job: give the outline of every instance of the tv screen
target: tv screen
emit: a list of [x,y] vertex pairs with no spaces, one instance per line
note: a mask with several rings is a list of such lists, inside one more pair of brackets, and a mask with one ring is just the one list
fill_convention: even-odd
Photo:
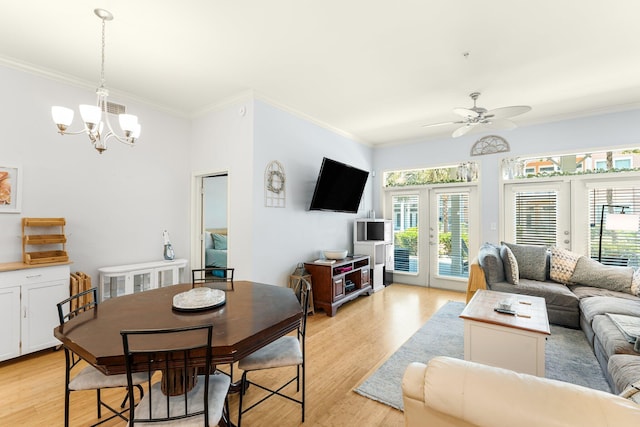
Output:
[[325,157],[322,163],[309,210],[320,210],[353,213],[357,213],[360,202],[368,177],[368,172]]

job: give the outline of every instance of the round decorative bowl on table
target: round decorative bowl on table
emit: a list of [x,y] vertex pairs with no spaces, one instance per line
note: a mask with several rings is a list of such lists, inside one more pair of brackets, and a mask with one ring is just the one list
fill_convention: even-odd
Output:
[[324,250],[323,253],[325,257],[326,258],[332,260],[340,260],[346,258],[347,254],[348,254],[348,250]]

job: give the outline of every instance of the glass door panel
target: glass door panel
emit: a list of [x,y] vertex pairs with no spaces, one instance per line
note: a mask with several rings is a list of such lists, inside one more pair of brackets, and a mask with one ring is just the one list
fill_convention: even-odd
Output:
[[409,194],[405,195],[392,195],[393,222],[394,244],[394,272],[414,273],[419,274],[419,264],[418,260],[419,254],[419,199],[418,194]]
[[[466,187],[444,188],[432,189],[430,193],[429,238],[429,286],[434,287],[462,291],[466,290],[469,273],[469,263],[475,254],[475,250],[478,246],[479,227],[479,219],[477,205],[477,187]],[[472,247],[474,251],[469,252]]]
[[133,292],[136,293],[145,291],[151,289],[151,274],[150,270],[145,272],[141,272],[133,275]]
[[446,193],[437,195],[438,220],[437,225],[438,258],[437,267],[438,274],[444,276],[461,277],[468,278],[469,260],[468,242],[469,218],[469,197],[468,193]]

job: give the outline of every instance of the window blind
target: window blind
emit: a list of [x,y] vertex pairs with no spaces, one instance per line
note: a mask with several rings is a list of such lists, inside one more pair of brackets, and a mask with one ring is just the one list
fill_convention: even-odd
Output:
[[558,191],[548,191],[544,192],[536,191],[515,192],[514,214],[515,228],[514,243],[521,244],[555,246],[557,241],[558,210],[557,207]]
[[604,205],[604,230],[602,230],[602,262],[606,264],[640,266],[639,254],[640,250],[640,232],[633,231],[607,230],[606,226],[608,215],[621,213],[622,209],[610,205],[625,206],[624,212],[628,214],[640,214],[640,187],[635,188],[617,188],[611,189],[601,188],[593,189],[589,192],[590,254],[592,258],[598,259],[600,228]]

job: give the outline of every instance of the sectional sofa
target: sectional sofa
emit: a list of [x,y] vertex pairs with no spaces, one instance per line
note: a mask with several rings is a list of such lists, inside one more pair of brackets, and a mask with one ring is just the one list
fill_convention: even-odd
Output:
[[629,334],[636,327],[640,327],[640,270],[632,267],[608,266],[586,257],[561,248],[513,244],[502,242],[499,246],[487,242],[480,248],[477,258],[471,263],[468,287],[468,299],[478,289],[487,289],[504,292],[537,296],[545,298],[550,323],[572,328],[582,328],[613,392],[620,393],[636,382],[640,385],[640,341],[634,350],[633,334]]

